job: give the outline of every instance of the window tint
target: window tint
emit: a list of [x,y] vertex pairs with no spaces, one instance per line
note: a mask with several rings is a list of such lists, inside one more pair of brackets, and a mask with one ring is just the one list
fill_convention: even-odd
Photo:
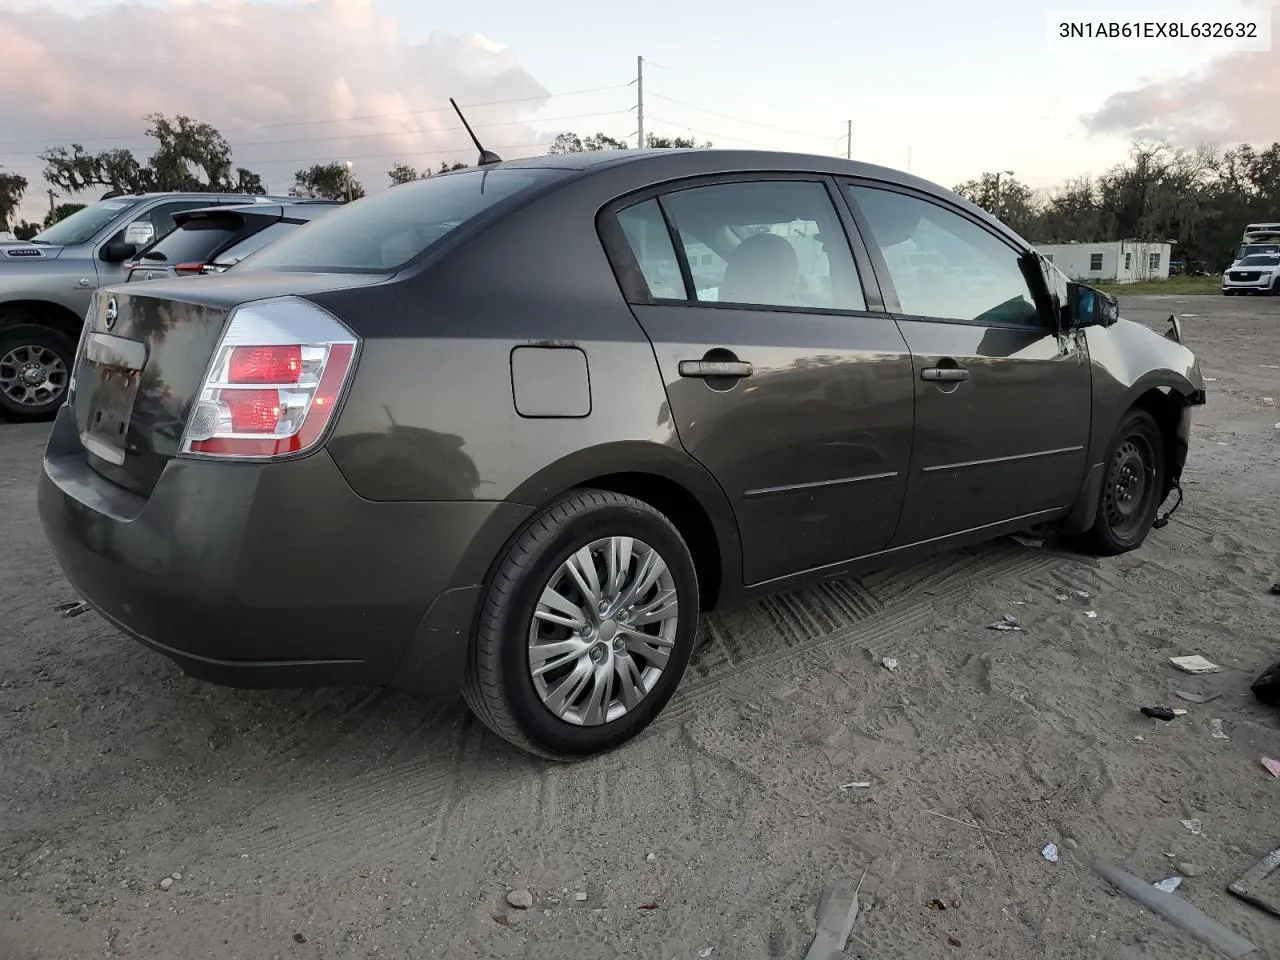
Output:
[[754,181],[693,188],[672,193],[665,200],[679,234],[694,282],[696,299],[705,302],[727,302],[771,306],[865,310],[865,302],[854,261],[836,211],[823,184],[803,181]]
[[517,167],[488,170],[481,168],[436,176],[396,186],[345,205],[261,251],[240,269],[253,270],[270,269],[330,271],[395,271],[458,228],[504,200],[565,176],[563,172],[554,169]]
[[206,199],[196,201],[176,201],[160,204],[131,221],[129,225],[149,223],[152,228],[152,243],[165,237],[175,229],[176,225],[174,214],[186,210],[197,209],[210,206],[212,201]]
[[231,238],[244,224],[239,217],[229,218],[222,217],[188,221],[184,226],[177,228],[140,253],[138,260],[171,264],[204,261],[222,244]]
[[978,225],[929,201],[881,189],[851,186],[848,192],[866,217],[874,243],[884,258],[904,314],[929,318],[962,320],[1001,324],[1038,324],[1037,309],[1014,250]]
[[217,255],[215,262],[220,265],[228,266],[237,263],[257,251],[291,233],[303,224],[278,221],[234,244]]
[[651,199],[619,212],[617,218],[637,261],[650,293],[655,299],[668,299],[685,300],[687,295],[676,254],[657,200]]

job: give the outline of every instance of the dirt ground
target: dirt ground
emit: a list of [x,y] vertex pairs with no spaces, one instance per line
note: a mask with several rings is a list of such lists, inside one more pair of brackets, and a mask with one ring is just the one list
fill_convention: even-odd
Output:
[[[1280,656],[1279,599],[1266,589],[1280,574],[1280,428],[1280,327],[1280,299],[1122,298],[1123,313],[1158,327],[1176,311],[1211,383],[1195,429],[1183,509],[1138,552],[1105,562],[1007,540],[914,566],[767,601],[707,619],[708,642],[665,715],[637,742],[605,758],[572,766],[536,761],[491,737],[457,704],[431,705],[372,691],[241,692],[198,683],[91,615],[62,620],[52,607],[75,597],[50,558],[35,517],[35,482],[45,426],[0,427],[0,958],[247,958],[801,958],[823,885],[865,875],[862,907],[847,954],[856,958],[1190,958],[1211,955],[1175,927],[1109,890],[1087,863],[1100,856],[1154,882],[1198,864],[1178,893],[1257,944],[1260,956],[1280,956],[1280,922],[1234,900],[1225,885],[1280,843],[1280,785],[1258,762],[1280,754],[1279,718],[1249,696],[1253,675]],[[1197,652],[1222,665],[1223,673],[1203,678],[1176,673],[1167,658]],[[1139,706],[1186,706],[1188,714],[1168,724],[1141,717]],[[1177,690],[1222,692],[1204,706],[1177,700]],[[1024,633],[986,629],[1005,613],[1024,621]],[[531,891],[533,909],[511,909],[510,889]],[[1057,864],[1040,856],[1049,841],[1063,849]],[[1229,741],[1211,737],[1212,718],[1222,719]],[[1179,821],[1201,819],[1198,837]]]

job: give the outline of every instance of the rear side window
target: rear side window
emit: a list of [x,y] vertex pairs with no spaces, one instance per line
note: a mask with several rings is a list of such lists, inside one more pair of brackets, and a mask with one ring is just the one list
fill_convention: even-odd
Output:
[[563,171],[539,168],[513,168],[489,170],[478,168],[395,186],[375,195],[347,204],[263,250],[241,269],[261,270],[270,269],[330,272],[381,272],[397,270],[452,232],[498,204],[565,176]]
[[676,253],[657,199],[650,199],[618,213],[617,218],[641,271],[651,296],[657,299],[685,300],[687,296]]
[[174,230],[142,252],[139,260],[172,264],[188,262],[202,262],[208,259],[218,247],[230,240],[244,224],[239,218],[216,218],[192,220]]

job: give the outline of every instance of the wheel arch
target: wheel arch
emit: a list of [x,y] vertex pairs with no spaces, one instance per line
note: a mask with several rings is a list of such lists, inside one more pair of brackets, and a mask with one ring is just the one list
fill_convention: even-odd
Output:
[[711,474],[681,451],[668,445],[649,441],[622,441],[580,450],[540,470],[506,498],[539,510],[573,491],[586,488],[602,489],[638,498],[663,513],[677,527],[693,555],[699,578],[703,609],[708,611],[741,590],[741,548],[738,527],[729,500]]
[[69,341],[73,347],[78,340],[85,319],[63,305],[47,300],[27,299],[8,301],[0,305],[0,330],[13,326],[32,324],[54,330]]

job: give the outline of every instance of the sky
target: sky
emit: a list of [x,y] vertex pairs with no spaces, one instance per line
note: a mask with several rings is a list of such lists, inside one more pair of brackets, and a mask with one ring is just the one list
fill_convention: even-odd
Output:
[[[850,120],[853,157],[909,171],[947,186],[999,169],[1040,190],[1123,161],[1134,138],[1160,138],[1184,146],[1280,141],[1280,43],[1269,52],[1238,52],[1213,41],[1139,40],[1117,49],[1095,40],[1049,42],[1046,12],[1077,9],[1087,19],[1112,19],[1105,4],[985,0],[984,12],[947,0],[779,5],[773,0],[737,0],[731,5],[669,0],[612,8],[583,0],[433,4],[394,0],[0,0],[0,55],[10,93],[0,100],[0,166],[32,181],[22,212],[34,218],[48,207],[38,153],[49,145],[79,142],[92,151],[125,146],[145,155],[144,113],[184,114],[221,129],[233,146],[235,162],[261,174],[271,192],[286,192],[297,168],[346,159],[368,191],[384,188],[391,163],[436,167],[444,160],[473,161],[474,151],[447,103],[456,98],[487,147],[506,157],[537,155],[560,131],[603,132],[635,142],[637,56],[643,56],[645,131],[737,146],[844,155]],[[1128,0],[1123,9],[1189,14],[1274,12],[1280,0]]]

